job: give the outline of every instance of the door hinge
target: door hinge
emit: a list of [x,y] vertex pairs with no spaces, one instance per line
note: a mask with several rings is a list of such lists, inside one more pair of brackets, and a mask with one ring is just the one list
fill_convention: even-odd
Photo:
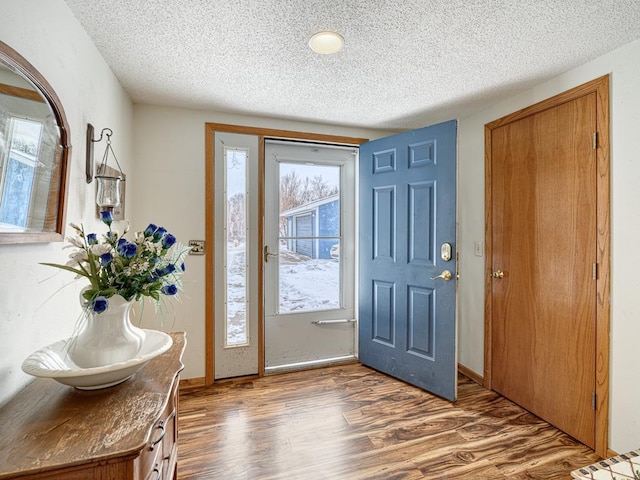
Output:
[[597,132],[594,132],[593,135],[593,149],[597,149]]
[[597,402],[596,404],[597,397],[595,392],[593,393],[592,394],[592,406],[593,410],[596,410],[597,408]]
[[597,280],[598,276],[598,263],[593,263],[592,266],[592,276],[594,280]]

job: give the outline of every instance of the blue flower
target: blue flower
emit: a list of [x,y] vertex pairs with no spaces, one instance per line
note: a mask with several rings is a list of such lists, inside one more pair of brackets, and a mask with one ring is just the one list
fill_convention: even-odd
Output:
[[169,233],[166,233],[162,239],[162,244],[164,248],[170,248],[174,243],[175,245],[176,240],[175,236]]
[[154,240],[156,241],[160,240],[167,231],[164,227],[158,227],[155,231],[153,235]]
[[103,296],[98,297],[92,301],[91,306],[92,310],[96,313],[101,313],[105,311],[106,310],[108,306],[108,302],[107,298]]
[[154,224],[152,224],[152,223],[148,225],[143,234],[145,238],[148,237],[153,236],[154,232],[156,231],[158,227]]
[[190,248],[185,248],[163,227],[150,223],[143,232],[136,232],[134,240],[125,239],[128,227],[121,233],[112,228],[111,222],[115,222],[111,210],[100,211],[100,220],[109,227],[105,233],[86,233],[82,225],[71,224],[77,236],[69,241],[78,250],[71,254],[72,262],[62,265],[47,263],[52,266],[74,272],[80,277],[85,277],[91,285],[83,292],[84,309],[95,315],[109,309],[109,299],[117,293],[128,300],[139,299],[143,296],[149,297],[157,303],[162,295],[172,296],[178,294],[181,289],[180,275],[186,270],[185,258]]
[[113,220],[113,216],[112,212],[107,210],[108,211],[104,211],[100,212],[101,218],[103,222],[104,223],[109,226],[112,224]]
[[113,259],[113,255],[110,253],[106,253],[101,255],[99,260],[101,265],[106,266],[110,264]]
[[136,254],[137,250],[137,244],[128,242],[124,241],[126,242],[120,243],[117,247],[118,254],[127,259],[133,258]]
[[176,268],[174,264],[169,264],[167,265],[161,269],[159,269],[154,272],[158,277],[162,277],[170,274],[176,271]]
[[166,285],[162,287],[161,292],[166,295],[171,296],[177,294],[178,290],[178,289],[175,284],[169,284],[171,285]]

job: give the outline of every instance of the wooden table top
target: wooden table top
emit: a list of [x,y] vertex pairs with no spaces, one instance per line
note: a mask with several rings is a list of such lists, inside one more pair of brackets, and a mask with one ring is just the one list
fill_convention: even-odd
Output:
[[167,404],[174,379],[183,368],[181,357],[186,344],[185,333],[170,333],[174,343],[167,352],[153,359],[132,377],[121,384],[103,389],[90,391],[79,390],[47,378],[37,378],[21,391],[0,410],[0,424],[3,428],[0,438],[0,479],[9,478],[19,473],[36,473],[63,466],[80,465],[94,461],[130,455],[135,456],[148,442],[155,420],[160,416]]

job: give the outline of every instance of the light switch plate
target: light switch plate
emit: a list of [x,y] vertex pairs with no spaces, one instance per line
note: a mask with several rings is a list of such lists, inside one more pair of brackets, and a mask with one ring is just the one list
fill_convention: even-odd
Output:
[[189,250],[189,255],[204,255],[205,253],[205,241],[203,240],[189,240],[189,245],[191,248],[190,252]]
[[482,241],[475,241],[474,246],[474,255],[480,257],[482,257],[484,248],[483,243]]

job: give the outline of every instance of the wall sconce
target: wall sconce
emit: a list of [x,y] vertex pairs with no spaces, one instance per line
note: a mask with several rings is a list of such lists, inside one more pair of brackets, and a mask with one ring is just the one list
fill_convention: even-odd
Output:
[[[93,138],[94,132],[94,128],[91,124],[87,124],[86,151],[86,182],[90,184],[95,177],[97,186],[96,203],[102,209],[111,210],[121,204],[120,191],[120,183],[124,177],[123,173],[116,156],[111,146],[111,136],[114,134],[110,128],[103,128],[98,139]],[[93,143],[102,141],[104,135],[106,138],[106,146],[102,161],[98,168],[95,176],[94,175]],[[113,155],[118,168],[115,174],[108,172],[107,167],[109,152]]]

